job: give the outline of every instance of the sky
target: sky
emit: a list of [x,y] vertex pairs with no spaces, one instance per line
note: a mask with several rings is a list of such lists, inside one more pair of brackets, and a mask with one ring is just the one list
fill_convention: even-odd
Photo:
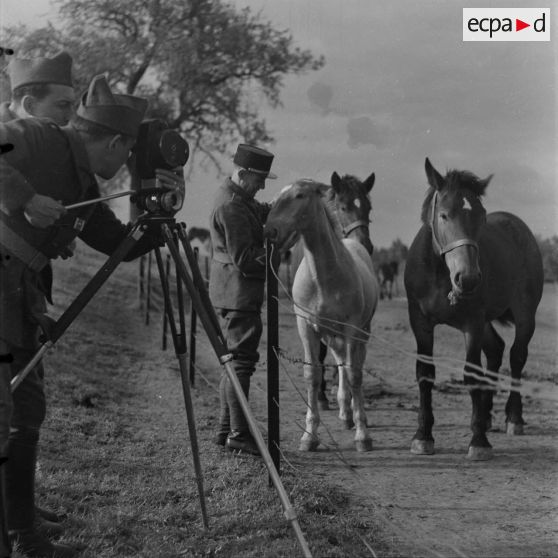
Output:
[[[324,56],[327,64],[320,71],[286,79],[281,95],[282,107],[272,110],[260,95],[261,110],[276,141],[266,146],[275,154],[273,170],[280,178],[267,181],[266,190],[258,195],[260,200],[270,200],[283,186],[305,176],[328,183],[333,171],[365,178],[374,171],[377,180],[371,193],[372,209],[371,239],[377,247],[388,247],[397,237],[409,245],[420,226],[420,210],[427,186],[424,165],[426,156],[441,173],[451,169],[468,170],[482,177],[494,174],[485,196],[487,211],[506,210],[521,216],[536,234],[546,237],[558,235],[557,144],[557,90],[556,1],[543,3],[551,9],[551,42],[462,42],[462,9],[468,7],[536,7],[539,3],[525,1],[392,0],[387,2],[368,0],[233,0],[237,7],[248,6],[279,28],[291,32],[296,45]],[[195,167],[188,182],[186,204],[177,217],[191,226],[207,226],[214,196],[224,178]],[[56,14],[48,0],[0,0],[0,15],[3,25],[23,22],[31,26],[43,26],[48,19],[55,21]]]

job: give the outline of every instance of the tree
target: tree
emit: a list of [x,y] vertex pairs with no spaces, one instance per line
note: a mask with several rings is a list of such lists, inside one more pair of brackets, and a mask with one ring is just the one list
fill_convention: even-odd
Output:
[[150,99],[149,117],[162,118],[187,137],[193,153],[202,154],[202,164],[211,162],[220,170],[218,154],[223,154],[240,141],[262,143],[272,142],[272,137],[259,113],[262,98],[273,107],[280,105],[280,93],[285,76],[320,69],[325,60],[294,46],[292,36],[285,30],[278,30],[248,8],[238,10],[220,0],[138,0],[131,2],[116,0],[57,0],[61,22],[30,31],[24,26],[5,28],[3,41],[16,51],[16,56],[49,56],[64,48],[73,55],[79,89],[83,90],[94,75],[105,72],[112,87],[123,93],[144,95]]

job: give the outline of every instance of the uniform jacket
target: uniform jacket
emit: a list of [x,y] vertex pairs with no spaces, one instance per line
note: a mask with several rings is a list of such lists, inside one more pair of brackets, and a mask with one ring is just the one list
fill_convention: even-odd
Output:
[[265,251],[263,233],[263,226],[270,209],[269,205],[260,203],[248,196],[243,189],[228,179],[218,192],[210,219],[210,229],[213,251],[209,288],[210,299],[216,308],[260,312],[263,301],[265,280]]
[[[14,144],[13,150],[0,156],[0,218],[2,226],[7,227],[49,259],[54,258],[77,236],[93,248],[106,254],[112,253],[128,233],[128,227],[119,221],[107,205],[102,203],[70,211],[52,226],[43,229],[31,226],[24,215],[24,206],[36,193],[52,197],[65,205],[100,197],[99,186],[90,168],[86,151],[79,135],[71,126],[61,128],[48,119],[26,118],[0,123],[0,143]],[[9,238],[0,234],[0,338],[21,347],[34,346],[34,340],[29,338],[29,333],[37,330],[33,315],[44,311],[44,296],[50,299],[51,273],[49,264],[39,271],[33,270],[11,252]],[[150,250],[158,241],[145,235],[125,259],[130,260]],[[3,109],[2,116],[7,116]]]

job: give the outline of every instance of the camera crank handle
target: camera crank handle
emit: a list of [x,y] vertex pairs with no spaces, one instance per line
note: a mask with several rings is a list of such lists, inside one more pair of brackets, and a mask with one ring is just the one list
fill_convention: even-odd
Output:
[[121,192],[90,200],[87,200],[73,204],[65,206],[66,210],[74,209],[101,202],[112,199],[129,195],[133,195],[137,192],[133,190],[128,190]]

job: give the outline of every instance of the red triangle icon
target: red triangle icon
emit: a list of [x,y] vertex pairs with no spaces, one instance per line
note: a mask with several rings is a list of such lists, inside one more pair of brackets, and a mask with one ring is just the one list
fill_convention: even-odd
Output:
[[531,25],[519,19],[516,19],[516,31],[519,31],[524,29],[531,26]]

